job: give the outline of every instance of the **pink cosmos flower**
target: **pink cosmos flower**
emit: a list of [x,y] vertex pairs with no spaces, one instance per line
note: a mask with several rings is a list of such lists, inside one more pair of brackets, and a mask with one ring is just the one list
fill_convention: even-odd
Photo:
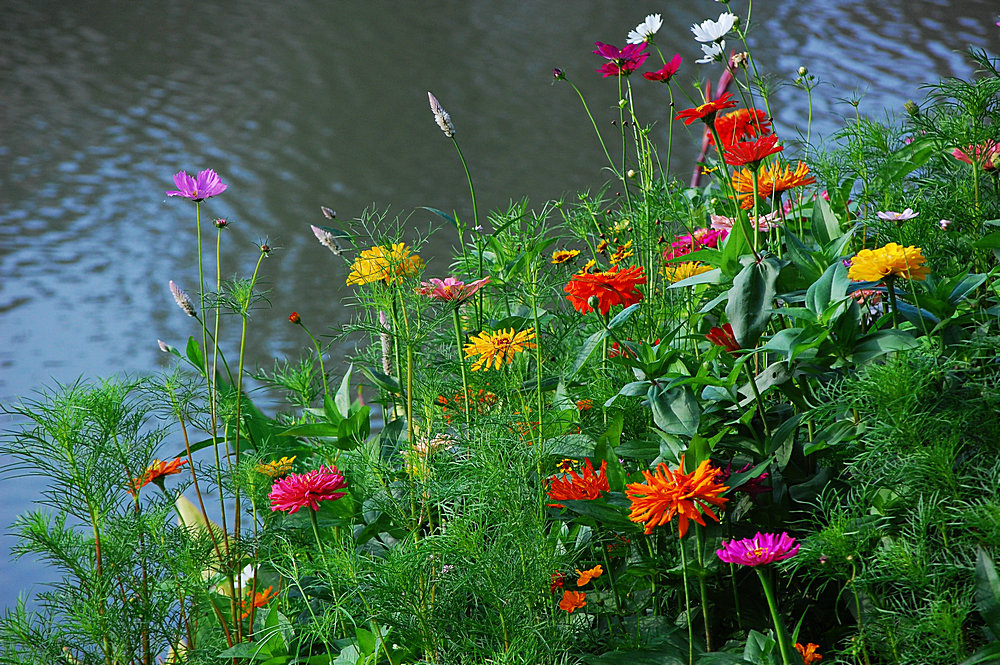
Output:
[[641,66],[650,55],[644,52],[647,46],[646,41],[639,45],[627,44],[624,48],[620,49],[612,45],[599,42],[595,42],[597,49],[592,52],[610,61],[595,71],[601,72],[605,78],[612,76],[627,76]]
[[740,540],[723,541],[722,548],[716,551],[717,556],[724,562],[754,567],[787,559],[798,553],[799,545],[788,534],[783,532],[780,536],[773,534],[762,534],[758,532],[753,538]]
[[901,223],[915,218],[920,214],[907,207],[903,212],[887,211],[883,211],[877,212],[877,217],[884,221],[893,221]]
[[340,491],[348,487],[345,479],[336,466],[322,466],[317,470],[310,471],[304,474],[292,474],[274,482],[269,496],[273,512],[279,510],[295,513],[306,505],[316,512],[319,508],[319,501],[335,500],[345,496],[346,492]]
[[1000,164],[1000,142],[992,141],[988,141],[983,144],[966,146],[965,148],[956,148],[951,152],[952,156],[961,161],[969,164],[973,164],[973,159],[970,155],[974,156],[976,160],[980,162],[983,169],[988,171],[995,170]]
[[178,172],[173,178],[177,190],[166,191],[166,196],[180,196],[198,202],[223,193],[228,187],[214,170],[208,169],[199,172],[196,178],[183,171]]
[[419,294],[428,296],[433,299],[456,302],[454,303],[461,304],[470,298],[486,284],[490,282],[491,278],[486,277],[467,284],[453,277],[448,277],[443,280],[431,277],[430,282],[421,282],[421,286],[415,291]]
[[683,256],[704,247],[717,248],[720,241],[728,237],[729,231],[725,230],[702,228],[694,231],[693,235],[687,234],[677,236],[671,244],[671,249],[666,251],[663,258],[667,260]]
[[682,59],[679,54],[675,54],[675,56],[659,70],[655,72],[647,72],[643,73],[643,77],[652,81],[669,82],[672,77],[676,74],[679,69]]
[[[755,219],[751,214],[750,219],[751,226],[756,225],[758,231],[765,233],[769,231],[773,228],[781,225],[780,211],[775,211]],[[735,222],[734,218],[712,214],[710,228],[720,231],[730,232]]]

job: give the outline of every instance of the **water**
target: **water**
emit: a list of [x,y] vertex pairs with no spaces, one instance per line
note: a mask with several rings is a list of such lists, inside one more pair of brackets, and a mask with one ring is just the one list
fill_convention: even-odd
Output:
[[[164,197],[176,170],[217,169],[231,189],[204,205],[206,215],[231,219],[223,253],[223,275],[250,274],[262,239],[277,248],[261,269],[273,309],[253,312],[248,364],[268,367],[274,357],[298,357],[307,341],[286,319],[295,309],[315,332],[334,331],[351,316],[345,265],[316,243],[307,225],[323,222],[318,206],[328,205],[350,220],[371,204],[404,214],[424,205],[471,215],[467,186],[454,149],[431,119],[425,91],[432,90],[452,115],[485,212],[526,196],[535,204],[604,182],[604,157],[581,106],[568,85],[551,85],[551,68],[561,66],[580,87],[609,140],[617,93],[616,82],[595,75],[594,40],[623,45],[625,33],[659,4],[523,2],[341,3],[246,1],[239,3],[105,3],[5,0],[0,28],[0,291],[0,403],[54,382],[148,371],[169,364],[156,339],[180,346],[196,330],[170,299],[168,279],[196,291],[193,205]],[[789,80],[802,64],[823,83],[814,93],[814,136],[831,133],[854,108],[843,101],[862,93],[861,113],[899,112],[905,99],[922,99],[920,85],[943,76],[970,76],[971,66],[961,53],[970,43],[996,51],[998,33],[991,0],[859,0],[755,3],[753,49],[760,70]],[[703,0],[672,2],[657,41],[668,58],[677,50],[685,57],[679,81],[720,73],[693,61],[701,55],[687,28],[723,7]],[[786,138],[805,126],[807,105],[802,91],[785,86],[774,93],[775,129]],[[0,607],[47,573],[33,561],[0,564]],[[0,525],[29,508],[39,481],[19,479],[0,482]],[[666,142],[666,90],[635,77],[639,116],[659,122],[656,132]],[[440,233],[425,252],[431,275],[445,275],[452,237]],[[687,175],[696,150],[697,136],[675,131],[674,168]],[[420,209],[409,220],[417,228],[437,220]],[[335,360],[353,352],[343,345],[332,350]],[[2,536],[0,549],[8,550],[13,539]]]

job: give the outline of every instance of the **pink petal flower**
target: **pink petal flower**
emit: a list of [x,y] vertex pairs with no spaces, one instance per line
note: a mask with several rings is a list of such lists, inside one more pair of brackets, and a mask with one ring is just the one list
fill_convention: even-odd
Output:
[[788,534],[783,532],[780,536],[775,534],[762,534],[758,532],[753,538],[740,540],[723,541],[722,548],[716,551],[717,556],[724,562],[739,564],[753,567],[787,559],[798,553],[799,545]]
[[176,189],[165,192],[167,196],[178,196],[190,199],[197,202],[223,193],[228,187],[214,170],[209,169],[198,172],[196,179],[183,171],[178,172],[173,178]]
[[319,501],[337,500],[347,494],[343,491],[347,486],[345,479],[336,466],[322,466],[317,470],[310,471],[304,474],[292,474],[275,482],[269,495],[272,511],[286,511],[292,514],[307,506],[315,511],[319,509]]
[[490,276],[467,284],[454,277],[448,277],[443,280],[436,278],[431,278],[429,282],[421,282],[421,286],[416,290],[417,294],[425,295],[433,299],[455,302],[457,304],[461,304],[470,298],[491,280]]

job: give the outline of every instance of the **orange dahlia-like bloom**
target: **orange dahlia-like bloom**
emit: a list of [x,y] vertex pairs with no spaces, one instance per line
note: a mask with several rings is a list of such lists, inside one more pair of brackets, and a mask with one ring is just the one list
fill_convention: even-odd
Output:
[[165,476],[179,474],[181,473],[180,466],[187,464],[187,460],[177,458],[169,462],[164,462],[157,459],[148,467],[144,471],[139,477],[132,479],[128,493],[134,496],[145,486],[151,482],[155,483],[162,488]]
[[815,653],[819,645],[813,643],[809,643],[804,647],[799,643],[795,643],[794,646],[802,658],[805,665],[811,665],[823,659],[821,654]]
[[585,606],[586,606],[586,594],[582,592],[567,590],[565,590],[559,604],[559,608],[570,613]]
[[402,283],[404,277],[416,275],[425,263],[418,255],[412,253],[404,243],[396,243],[389,246],[375,246],[368,250],[363,250],[360,255],[353,263],[346,284],[351,285],[361,285],[373,282]]
[[692,109],[688,109],[680,112],[675,116],[675,120],[684,118],[685,125],[689,125],[696,120],[702,120],[707,123],[712,122],[719,111],[735,107],[738,103],[731,98],[733,97],[732,93],[725,93],[716,100],[702,104]]
[[641,284],[646,284],[646,278],[642,267],[630,267],[620,271],[616,265],[607,271],[574,275],[564,289],[568,299],[581,314],[589,313],[593,309],[588,302],[592,296],[598,298],[598,308],[601,314],[606,316],[613,305],[629,306],[642,300],[644,295],[635,288]]
[[[733,112],[718,116],[715,121],[715,128],[723,143],[724,148],[744,139],[758,137],[758,131],[760,136],[766,136],[772,132],[771,122],[764,110],[752,109],[738,109]],[[706,129],[706,135],[710,146],[715,146],[714,138],[710,130]]]
[[889,243],[885,246],[873,250],[864,249],[852,258],[848,273],[849,278],[855,281],[878,281],[891,276],[907,279],[924,280],[931,270],[923,265],[926,259],[921,252],[921,248],[913,246],[903,247],[895,243]]
[[602,492],[610,491],[606,470],[608,461],[603,460],[599,471],[595,473],[591,461],[587,459],[580,475],[573,469],[568,470],[568,477],[551,476],[548,480],[547,496],[555,502],[547,504],[551,507],[564,508],[565,505],[557,502],[565,500],[591,500],[599,498]]
[[530,348],[535,348],[536,344],[532,341],[535,337],[535,330],[527,330],[516,332],[513,328],[492,333],[484,332],[470,338],[470,342],[464,348],[467,358],[478,355],[479,359],[472,365],[472,370],[477,371],[490,368],[491,364],[498,370],[502,364],[509,364],[513,359],[515,354]]
[[718,522],[718,518],[711,510],[711,506],[722,507],[729,499],[718,495],[730,488],[716,481],[716,471],[706,459],[690,474],[684,474],[684,456],[682,455],[678,469],[674,472],[664,463],[658,464],[655,474],[642,470],[647,483],[632,483],[627,486],[626,493],[632,501],[630,521],[645,524],[645,533],[649,535],[654,527],[668,523],[676,513],[679,519],[678,532],[681,538],[686,534],[689,519],[704,526],[703,513]]
[[[816,183],[815,177],[809,175],[809,168],[804,162],[798,162],[794,170],[775,161],[758,174],[758,195],[762,198],[768,198],[785,191],[797,187]],[[741,203],[741,208],[748,209],[753,208],[753,177],[750,169],[743,169],[733,175],[733,186]]]
[[577,586],[582,587],[589,583],[593,579],[595,579],[603,575],[603,570],[602,565],[598,564],[593,568],[583,571],[576,569],[578,575]]

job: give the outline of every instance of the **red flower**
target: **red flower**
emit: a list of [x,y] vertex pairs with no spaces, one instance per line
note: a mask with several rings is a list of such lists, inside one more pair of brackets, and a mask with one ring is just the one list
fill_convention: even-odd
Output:
[[348,486],[345,479],[336,466],[322,466],[317,470],[310,471],[304,474],[292,474],[275,482],[269,495],[272,511],[280,510],[294,513],[307,506],[315,511],[319,509],[319,501],[335,500],[347,495],[343,490]]
[[564,508],[565,506],[557,501],[568,500],[591,500],[599,498],[602,492],[608,492],[610,489],[606,473],[607,461],[603,461],[600,469],[596,474],[590,460],[586,459],[582,474],[577,474],[575,470],[570,470],[567,477],[552,476],[548,480],[549,488],[547,492],[549,498],[557,502],[547,504],[551,507]]
[[735,355],[741,348],[734,335],[732,327],[730,323],[726,323],[721,327],[712,327],[706,337],[712,344],[723,347],[728,352]]
[[778,137],[772,134],[750,142],[738,142],[728,146],[723,155],[725,162],[733,166],[742,166],[749,165],[751,169],[757,170],[764,159],[768,156],[782,151],[783,147],[777,145]]
[[737,106],[737,102],[732,99],[732,93],[725,93],[715,100],[701,105],[695,108],[682,111],[678,113],[674,120],[684,118],[686,126],[697,120],[702,120],[707,123],[713,122],[718,111]]
[[553,572],[551,574],[550,593],[555,593],[556,590],[564,587],[565,579],[565,575],[560,572]]
[[612,45],[599,42],[595,42],[597,49],[592,52],[610,61],[595,71],[602,72],[604,78],[611,76],[627,76],[644,63],[650,54],[644,52],[647,45],[644,41],[641,45],[627,44],[624,48],[620,49]]
[[[758,137],[758,131],[761,137],[772,133],[771,123],[765,112],[757,109],[739,109],[735,111],[716,117],[714,126],[722,141],[724,148],[736,142],[749,138]],[[714,146],[714,138],[710,130],[706,128],[706,136],[709,145]]]
[[160,460],[154,460],[152,464],[144,470],[143,474],[132,480],[130,489],[128,490],[129,494],[136,495],[143,487],[152,482],[163,488],[163,478],[169,475],[180,474],[182,465],[187,464],[187,460],[177,458],[169,462],[164,462]]
[[655,72],[647,72],[643,73],[643,77],[652,81],[668,82],[676,74],[679,69],[682,59],[679,54],[675,54],[675,56],[659,70]]
[[289,316],[289,322],[293,324],[301,324],[301,319],[300,315],[296,312],[292,312]]
[[613,305],[629,306],[642,300],[644,295],[635,288],[641,284],[646,284],[646,278],[642,267],[630,267],[620,271],[616,266],[605,272],[575,274],[564,288],[567,298],[581,314],[588,314],[593,308],[588,301],[592,297],[596,297],[600,313],[606,317]]

